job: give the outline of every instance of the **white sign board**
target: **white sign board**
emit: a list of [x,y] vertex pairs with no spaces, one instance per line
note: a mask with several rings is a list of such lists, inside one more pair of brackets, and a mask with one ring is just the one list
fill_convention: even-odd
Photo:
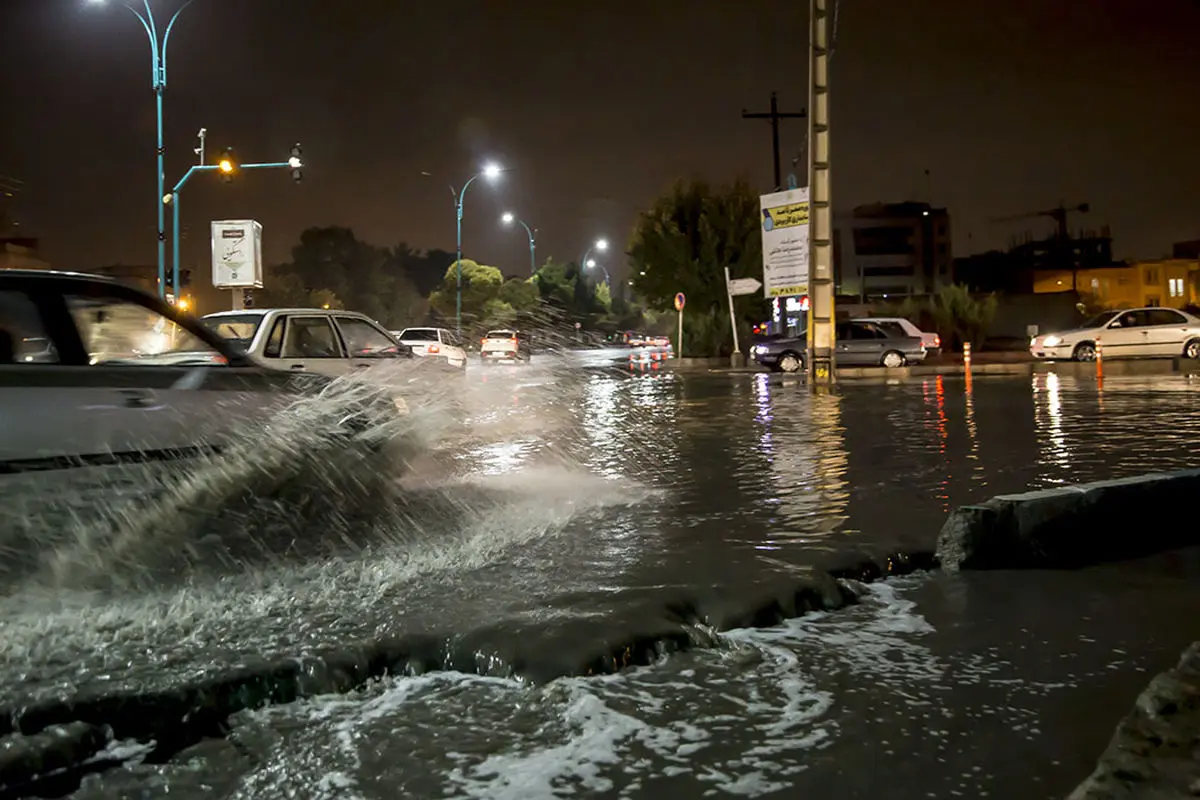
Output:
[[730,280],[729,285],[729,293],[735,296],[740,296],[754,294],[764,285],[758,280],[754,278],[740,278]]
[[262,224],[252,220],[225,220],[211,222],[212,260],[212,276],[213,286],[218,289],[253,288],[262,288]]
[[807,295],[809,291],[809,252],[810,238],[809,215],[809,188],[798,188],[760,196],[761,213],[764,293],[767,298]]

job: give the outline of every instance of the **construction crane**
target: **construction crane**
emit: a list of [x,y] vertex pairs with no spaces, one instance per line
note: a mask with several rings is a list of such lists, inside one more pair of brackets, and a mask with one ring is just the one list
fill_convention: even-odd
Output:
[[1069,207],[1061,203],[1057,207],[1050,209],[1030,212],[992,219],[991,222],[996,223],[1043,217],[1047,217],[1055,221],[1055,231],[1053,239],[1055,244],[1055,255],[1057,261],[1069,261],[1072,276],[1072,290],[1077,291],[1077,278],[1078,266],[1077,261],[1070,245],[1071,238],[1067,224],[1067,216],[1071,213],[1088,213],[1090,209],[1089,203],[1082,203]]
[[1067,215],[1074,212],[1087,213],[1090,209],[1089,203],[1081,203],[1070,208],[1060,203],[1058,207],[1046,210],[1036,211],[992,219],[993,223],[1012,221],[1042,217],[1048,217],[1054,220],[1056,225],[1055,239],[1066,240],[1070,238],[1067,226]]

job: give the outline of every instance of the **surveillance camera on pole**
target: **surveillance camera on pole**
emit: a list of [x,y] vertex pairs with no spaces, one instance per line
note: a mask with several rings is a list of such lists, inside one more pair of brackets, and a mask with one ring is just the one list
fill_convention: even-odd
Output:
[[301,182],[303,177],[302,172],[303,165],[302,156],[302,149],[300,143],[296,142],[292,147],[290,151],[290,156],[288,160],[288,165],[291,169],[291,173],[292,177],[295,182]]

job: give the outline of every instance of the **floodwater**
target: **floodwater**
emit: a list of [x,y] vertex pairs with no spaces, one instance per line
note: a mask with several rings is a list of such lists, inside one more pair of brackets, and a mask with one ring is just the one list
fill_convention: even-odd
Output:
[[[711,591],[751,597],[765,585],[818,568],[898,550],[931,550],[948,508],[1012,491],[1195,466],[1200,429],[1200,383],[1185,376],[1109,378],[1105,383],[1065,376],[933,378],[841,387],[835,395],[812,397],[799,380],[753,375],[625,375],[597,355],[541,359],[528,368],[473,370],[451,392],[413,415],[422,452],[399,477],[345,461],[313,478],[313,458],[287,492],[267,491],[254,461],[273,446],[266,433],[232,463],[210,462],[146,500],[128,500],[157,479],[140,468],[78,477],[71,492],[19,486],[24,536],[43,525],[42,551],[8,574],[0,604],[0,705],[114,690],[151,690],[281,657],[418,632],[469,639],[478,655],[475,672],[436,671],[375,681],[363,689],[235,715],[225,737],[206,740],[161,763],[144,762],[145,743],[119,742],[109,751],[127,763],[85,779],[77,797],[394,797],[1062,797],[1086,775],[1140,688],[1200,634],[1200,555],[1190,552],[1078,571],[909,576],[871,585],[861,604],[764,628],[727,631],[702,647],[613,675],[562,678],[538,685],[508,677],[516,660],[550,675],[568,671],[601,639],[616,643],[643,630],[679,597]],[[299,503],[306,509],[300,525],[283,512]]]

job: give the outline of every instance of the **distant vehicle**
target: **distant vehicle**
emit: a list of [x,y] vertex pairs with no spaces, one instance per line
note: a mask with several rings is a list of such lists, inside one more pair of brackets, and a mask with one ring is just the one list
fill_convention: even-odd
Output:
[[[883,327],[870,322],[855,320],[838,325],[835,332],[836,340],[835,360],[838,366],[880,366],[895,368],[922,362],[925,358],[925,348],[919,337],[898,336]],[[754,345],[751,355],[757,363],[779,372],[794,373],[804,369],[806,353],[806,334],[797,337],[773,339]]]
[[411,327],[391,334],[399,341],[409,347],[415,356],[439,361],[456,368],[465,369],[467,361],[465,344],[457,334],[444,328],[428,327]]
[[1099,349],[1103,358],[1178,357],[1200,360],[1200,318],[1174,309],[1155,307],[1102,312],[1085,321],[1076,329],[1032,337],[1029,350],[1036,359],[1057,360],[1095,361]]
[[[0,270],[0,433],[0,475],[111,464],[187,458],[223,446],[239,429],[268,419],[271,413],[302,393],[319,392],[330,384],[329,378],[264,367],[199,321],[144,292],[97,276],[54,271]],[[377,428],[372,421],[395,418],[398,406],[381,394],[365,401],[354,413],[328,421],[340,441],[361,441]]]
[[370,318],[356,312],[322,309],[288,308],[284,309],[251,309],[210,314],[203,318],[204,323],[217,334],[256,360],[268,366],[294,371],[307,371],[335,377],[378,364],[383,360],[413,358],[412,351],[395,340],[388,331]]
[[863,317],[855,321],[869,322],[887,328],[896,335],[920,338],[924,345],[927,356],[931,357],[940,354],[941,350],[940,336],[936,333],[923,332],[913,323],[909,320],[901,317]]
[[528,365],[531,359],[532,351],[530,339],[527,335],[521,332],[509,329],[490,330],[481,340],[480,351],[481,364],[488,365],[499,363],[516,363]]

